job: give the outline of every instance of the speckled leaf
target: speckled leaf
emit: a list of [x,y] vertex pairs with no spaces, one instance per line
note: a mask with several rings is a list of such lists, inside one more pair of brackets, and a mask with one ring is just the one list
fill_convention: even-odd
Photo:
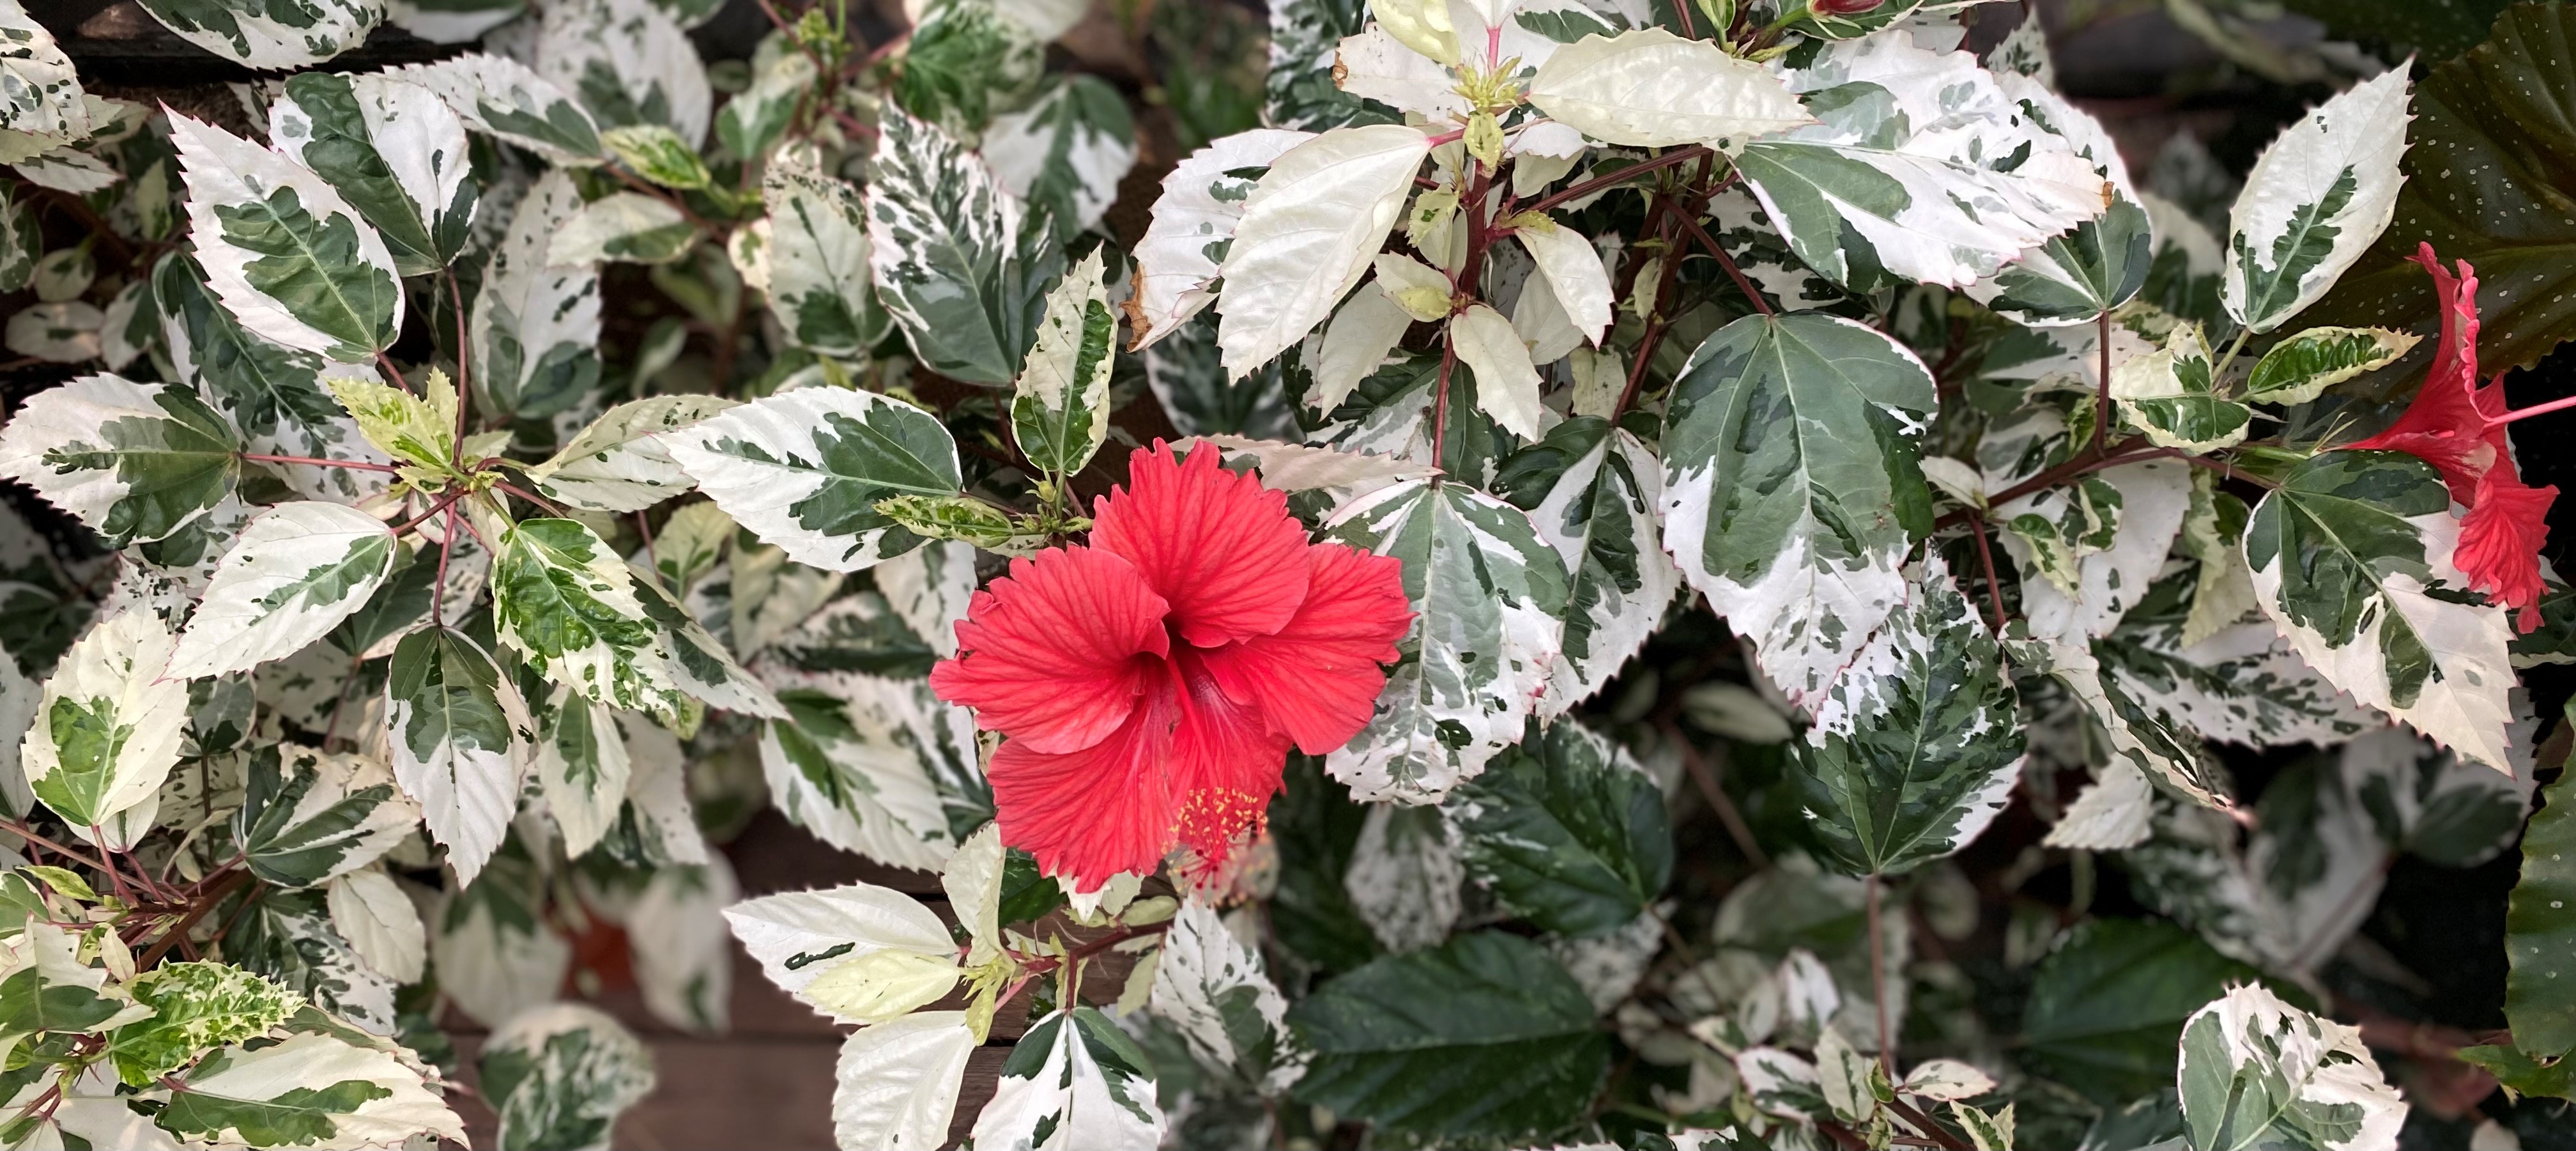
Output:
[[674,715],[685,705],[673,676],[654,620],[649,617],[626,563],[585,525],[569,519],[533,519],[520,522],[502,538],[491,575],[497,636],[555,683],[568,686],[589,700],[621,709]]
[[2409,119],[2409,68],[2393,68],[2332,98],[2283,131],[2258,159],[2230,213],[2231,231],[2222,295],[2228,314],[2256,333],[2268,332],[2321,297],[2367,250],[2393,218],[2402,177],[2399,168]]
[[2576,782],[2576,772],[2565,773],[2544,792],[2545,805],[2531,819],[2523,836],[2520,878],[2507,904],[2504,948],[2509,966],[2504,1009],[2517,1047],[2542,1058],[2561,1058],[2576,1050],[2576,993],[2569,982],[2576,974]]
[[1900,564],[1914,534],[1930,527],[1930,495],[1918,468],[1916,439],[1935,402],[1933,379],[1913,354],[1886,336],[1848,320],[1816,313],[1741,318],[1707,338],[1683,368],[1668,406],[1664,439],[1664,540],[1686,579],[1736,631],[1754,642],[1764,671],[1798,704],[1811,707],[1905,593]]
[[2095,643],[2104,670],[2122,694],[2171,723],[2216,740],[2260,748],[2307,743],[2331,747],[2380,723],[2378,716],[2345,696],[2316,672],[2267,620],[2233,623],[2196,642],[2186,642],[2186,626],[2194,600],[2194,576],[2186,571],[2158,580],[2112,632]]
[[2299,464],[2257,507],[2244,535],[2244,551],[2263,608],[2302,656],[2338,687],[2470,758],[2510,774],[2507,730],[2512,718],[2507,695],[2515,683],[2507,648],[2512,633],[2503,608],[2468,602],[2467,581],[2452,563],[2459,527],[2438,472],[2411,456],[2382,452],[2330,452]]
[[270,140],[278,150],[323,177],[378,231],[402,276],[428,275],[445,268],[465,245],[477,203],[478,185],[468,178],[469,162],[464,124],[437,94],[418,84],[384,76],[314,72],[293,76],[270,108]]
[[1268,7],[1270,29],[1263,122],[1288,129],[1316,132],[1347,125],[1401,122],[1396,110],[1340,89],[1335,73],[1341,41],[1365,31],[1371,13],[1367,0],[1282,0]]
[[796,677],[779,695],[787,714],[765,726],[760,736],[760,757],[775,807],[827,843],[894,867],[931,869],[943,862],[955,845],[938,780],[979,776],[972,719],[961,709],[938,701],[923,681],[885,679],[857,673]]
[[791,343],[823,356],[852,360],[863,358],[887,333],[891,320],[872,289],[864,202],[848,184],[821,171],[809,149],[786,149],[765,169],[762,186],[772,225],[766,294],[770,311]]
[[1183,905],[1165,934],[1146,1010],[1178,1029],[1193,1055],[1204,1065],[1269,1090],[1285,1090],[1303,1074],[1308,1056],[1285,1022],[1287,1003],[1266,973],[1259,950],[1246,944],[1229,929],[1222,914],[1206,904],[1193,900]]
[[152,1086],[160,1076],[176,1070],[208,1049],[262,1036],[303,1003],[294,992],[252,972],[215,962],[192,961],[165,964],[141,975],[128,985],[137,1003],[154,1009],[151,1017],[122,1025],[107,1036],[107,1052],[122,1079],[130,1086]]
[[224,944],[224,959],[292,988],[313,1005],[370,1032],[389,1036],[396,1030],[395,981],[367,965],[333,923],[323,889],[272,888],[251,903]]
[[1326,528],[1331,539],[1402,559],[1406,592],[1416,617],[1369,724],[1327,759],[1327,769],[1362,798],[1432,803],[1520,738],[1555,654],[1568,594],[1565,564],[1537,533],[1527,513],[1464,486],[1432,478],[1392,484],[1337,511]]
[[1136,162],[1135,130],[1125,97],[1099,77],[1077,74],[1057,77],[1028,107],[994,117],[979,149],[1006,190],[1050,214],[1061,232],[1070,235],[1098,226],[1107,209],[1118,197],[1119,184]]
[[520,782],[533,755],[534,725],[524,700],[486,652],[459,632],[431,627],[406,635],[394,652],[387,682],[386,714],[393,771],[404,792],[418,803],[431,836],[444,847],[461,885],[470,883],[504,838],[519,800]]
[[2260,1147],[2318,1151],[2394,1147],[2409,1109],[2361,1039],[2359,1029],[2303,1011],[2259,985],[2235,987],[2194,1014],[2184,1025],[2179,1051],[2178,1088],[2187,1131],[2185,1145],[2195,1151]]
[[[354,421],[321,384],[327,377],[379,381],[376,365],[331,361],[318,354],[284,347],[247,331],[216,301],[202,271],[185,253],[166,254],[152,272],[152,299],[159,314],[164,345],[181,377],[192,379],[242,434],[243,447],[250,452],[384,464],[392,459],[364,439]],[[385,473],[346,468],[285,466],[277,469],[291,489],[307,498],[354,504],[383,491],[389,478]]]
[[1798,751],[1798,784],[1813,830],[1842,867],[1859,874],[1896,874],[1955,852],[1977,837],[2006,803],[2020,771],[2023,744],[2013,691],[2002,669],[2000,647],[1975,609],[1954,586],[1945,565],[1931,558],[1909,576],[1906,601],[1816,704],[1815,722]]
[[1023,204],[1003,188],[990,168],[933,125],[890,107],[883,116],[866,203],[872,269],[879,300],[903,329],[917,357],[929,369],[966,382],[995,385],[1010,384],[1039,321],[1042,294],[1062,268],[1062,253],[1044,216],[1028,217]]
[[1135,250],[1135,289],[1123,306],[1130,317],[1132,351],[1158,342],[1218,297],[1214,287],[1247,199],[1261,172],[1281,154],[1313,137],[1312,133],[1273,129],[1257,129],[1219,138],[1182,160],[1162,181],[1147,230]]
[[[72,60],[64,53],[49,30],[28,15],[18,0],[0,0],[0,163],[17,163],[90,136],[93,121]],[[0,288],[13,291],[24,284],[9,284],[8,256],[10,224],[0,222]]]
[[300,1032],[281,1042],[252,1049],[241,1044],[222,1048],[175,1077],[168,1104],[154,1119],[164,1131],[201,1143],[282,1148],[385,1146],[428,1135],[463,1141],[463,1122],[425,1081],[423,1072],[393,1053],[317,1032]]
[[1588,415],[1559,422],[1543,439],[1500,463],[1497,485],[1513,503],[1528,507],[1540,537],[1557,551],[1571,573],[1563,629],[1537,712],[1542,719],[1553,719],[1593,696],[1644,646],[1681,584],[1681,573],[1661,547],[1662,465],[1631,432]]
[[877,502],[898,495],[952,496],[962,485],[955,444],[937,417],[911,405],[868,392],[807,387],[732,409],[665,439],[673,458],[732,518],[798,562],[833,571],[856,571],[925,542],[877,511]]
[[217,298],[246,329],[274,343],[343,360],[367,361],[392,344],[403,326],[404,298],[394,260],[376,231],[331,185],[290,158],[175,112],[169,118],[187,189],[194,252]]
[[187,387],[131,382],[105,374],[84,377],[35,395],[14,413],[0,434],[0,475],[24,483],[119,546],[168,538],[232,495],[240,470],[240,442],[231,426]]
[[595,120],[569,93],[516,59],[483,53],[467,53],[446,60],[391,70],[388,74],[426,87],[437,93],[469,127],[530,150],[558,165],[599,164],[606,156]]
[[536,41],[535,71],[577,101],[601,127],[658,123],[672,128],[693,148],[703,143],[711,120],[713,94],[704,66],[685,32],[664,10],[648,0],[569,0],[546,6]]
[[1075,265],[1048,295],[1045,314],[1016,384],[1011,409],[1013,437],[1022,454],[1039,470],[1067,477],[1080,472],[1107,439],[1110,415],[1110,379],[1116,345],[1116,317],[1109,304],[1099,249]]
[[2420,335],[2380,328],[2313,327],[2280,340],[2257,361],[2244,388],[2244,399],[2285,406],[2307,403],[2317,398],[2326,388],[2389,365],[2421,341]]
[[2102,124],[2033,77],[1998,73],[1993,80],[2039,130],[2058,138],[2086,159],[2113,189],[2112,201],[2102,215],[2077,224],[2073,230],[2026,250],[2012,263],[1967,289],[1970,296],[2014,321],[2038,326],[2087,322],[2134,297],[2145,286],[2152,261],[2153,230],[2147,210],[2139,203],[2125,165]]
[[499,1120],[494,1140],[501,1146],[539,1151],[586,1151],[607,1147],[616,1117],[651,1091],[656,1079],[652,1054],[626,1027],[604,1012],[583,1004],[554,1003],[521,1013],[495,1031],[479,1053],[478,1068],[483,1090]]
[[691,490],[695,483],[672,457],[662,434],[686,429],[737,404],[721,397],[686,394],[650,397],[621,404],[603,414],[551,458],[527,470],[541,493],[573,506],[607,513],[639,511]]
[[119,813],[153,803],[170,768],[178,761],[189,702],[185,681],[160,678],[176,640],[149,610],[130,609],[103,619],[66,654],[45,683],[32,726],[23,743],[21,766],[35,796],[84,838]]
[[328,60],[357,45],[386,15],[383,0],[150,0],[142,7],[172,32],[204,50],[259,70],[299,68]]

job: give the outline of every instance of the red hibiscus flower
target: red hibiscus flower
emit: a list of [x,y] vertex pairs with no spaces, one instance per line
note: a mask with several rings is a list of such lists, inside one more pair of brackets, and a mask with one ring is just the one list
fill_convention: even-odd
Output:
[[2536,605],[2543,591],[2537,553],[2547,534],[2545,515],[2557,493],[2555,486],[2534,488],[2520,480],[2505,426],[2514,420],[2567,406],[2566,400],[2508,412],[2500,375],[2483,386],[2477,377],[2477,280],[2473,266],[2461,260],[2456,277],[2441,266],[2429,242],[2414,257],[2432,275],[2442,307],[2440,339],[2426,381],[2408,410],[2383,433],[2347,446],[2357,450],[2394,450],[2416,455],[2441,472],[2455,501],[2467,509],[2453,560],[2472,585],[2499,603],[2517,609],[2520,631],[2534,631],[2541,619]]
[[1311,544],[1280,493],[1220,466],[1215,448],[1198,448],[1183,462],[1160,442],[1133,454],[1129,486],[1098,501],[1089,546],[1058,547],[1012,562],[1009,574],[975,595],[957,630],[961,654],[936,666],[930,681],[940,698],[975,709],[979,726],[1006,735],[988,765],[1003,841],[1032,853],[1045,871],[1092,890],[1119,872],[1149,873],[1177,843],[1193,850],[1205,867],[1220,864],[1240,834],[1260,823],[1291,744],[1313,755],[1337,749],[1365,724],[1412,616],[1397,560],[1334,544]]

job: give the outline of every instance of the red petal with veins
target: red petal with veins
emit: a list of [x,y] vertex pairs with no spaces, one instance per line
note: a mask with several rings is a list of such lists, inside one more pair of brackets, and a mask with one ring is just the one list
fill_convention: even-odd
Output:
[[2537,554],[2547,535],[2546,514],[2558,492],[2554,486],[2535,488],[2522,484],[2509,467],[2492,470],[2483,478],[2474,504],[2463,520],[2454,559],[2473,589],[2487,592],[2492,600],[2519,611],[2518,629],[2528,634],[2541,620],[2536,606],[2544,590]]
[[1040,753],[1022,738],[1005,739],[987,765],[1003,842],[1032,853],[1044,874],[1073,878],[1079,890],[1095,890],[1119,872],[1151,874],[1172,844],[1178,797],[1165,762],[1173,749],[1172,726],[1180,716],[1174,686],[1165,680],[1155,683],[1121,726],[1089,748],[1067,754]]
[[1128,560],[1094,548],[1068,547],[1013,561],[1008,574],[971,598],[968,617],[956,625],[962,655],[933,667],[930,684],[941,699],[975,709],[979,727],[1003,732],[1030,752],[1067,753],[1091,747],[1122,727],[1150,681],[1164,674],[1161,659],[1169,650],[1165,601],[1154,594]]
[[1207,860],[1223,861],[1241,831],[1262,821],[1270,797],[1280,789],[1288,738],[1271,732],[1259,706],[1230,699],[1211,677],[1197,650],[1180,652],[1175,661],[1186,688],[1182,696],[1183,715],[1173,734],[1170,764],[1179,801],[1177,839]]
[[1203,652],[1209,672],[1231,700],[1259,707],[1272,731],[1288,736],[1307,754],[1321,755],[1341,746],[1368,721],[1386,678],[1380,665],[1398,659],[1396,644],[1409,628],[1413,614],[1403,588],[1401,562],[1334,543],[1309,547],[1310,591],[1295,617],[1278,633]]
[[1223,469],[1213,446],[1194,449],[1185,461],[1174,458],[1169,446],[1160,442],[1132,454],[1129,486],[1098,501],[1092,541],[1096,547],[1119,554],[1134,564],[1152,590],[1171,604],[1171,619],[1181,640],[1204,648],[1275,632],[1290,621],[1307,594],[1306,531],[1286,510],[1286,494],[1263,487],[1257,478]]

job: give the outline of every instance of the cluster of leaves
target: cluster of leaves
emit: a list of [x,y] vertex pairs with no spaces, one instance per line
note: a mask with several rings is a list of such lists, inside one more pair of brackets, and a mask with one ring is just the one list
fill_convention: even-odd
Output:
[[[205,0],[144,5],[191,42],[259,69],[320,64],[385,20],[465,50],[428,64],[249,84],[227,124],[88,93],[50,32],[0,0],[0,291],[34,291],[6,334],[22,357],[98,369],[32,397],[0,428],[0,470],[82,524],[85,547],[0,516],[0,792],[24,850],[0,885],[7,1145],[381,1146],[462,1132],[438,1092],[459,1069],[431,1020],[440,1002],[492,1029],[477,1070],[505,1147],[594,1147],[653,1080],[644,1046],[608,1015],[558,999],[581,935],[621,930],[648,1008],[683,1029],[724,1027],[732,943],[849,1035],[832,1116],[843,1147],[1257,1145],[1364,1124],[1386,1144],[2392,1148],[2410,1112],[2326,979],[2401,855],[2459,867],[2524,846],[2507,932],[2507,1032],[2443,1049],[2526,1095],[2569,1097],[2570,784],[2524,826],[2542,769],[2515,669],[2576,656],[2576,598],[2536,573],[2535,538],[2464,530],[2451,459],[2352,447],[2420,365],[2528,364],[2569,332],[2545,241],[2499,219],[2561,191],[2518,140],[2534,92],[2565,95],[2563,9],[2515,7],[2461,60],[2377,69],[2284,128],[2232,194],[2181,160],[2136,181],[2099,123],[2060,95],[2035,21],[1979,59],[1950,0],[1279,0],[1259,99],[1227,69],[1184,70],[1160,93],[1191,143],[1124,250],[1106,221],[1140,149],[1125,93],[1046,61],[1088,6],[1065,0],[930,0],[901,40],[867,49],[838,4],[785,13],[746,66],[709,69],[686,34],[714,5],[646,0],[239,9]],[[1003,840],[973,716],[928,686],[984,578],[1088,530],[1087,506],[1154,408],[1198,451],[1256,471],[1321,538],[1398,558],[1415,621],[1364,728],[1337,751],[1293,760],[1270,821],[1230,863],[1069,890]],[[1982,930],[1958,855],[2018,804],[2049,825],[2002,895],[2052,860],[2110,861],[2152,918],[2029,905],[2002,930],[2016,1022],[1941,953]],[[948,912],[871,883],[742,900],[717,840],[765,804],[835,848],[939,877]],[[2487,329],[2427,342],[2393,259],[2424,239],[2494,269]],[[1685,785],[1748,866],[1721,890],[1686,869]],[[2318,749],[2248,796],[2214,746]],[[1016,1037],[990,1100],[963,1100],[968,1059],[994,1036]]]

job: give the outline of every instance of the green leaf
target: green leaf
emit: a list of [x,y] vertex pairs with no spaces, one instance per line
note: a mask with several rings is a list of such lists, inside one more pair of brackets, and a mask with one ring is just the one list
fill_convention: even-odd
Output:
[[1898,569],[1914,535],[1931,527],[1931,500],[1916,459],[1922,421],[1937,407],[1933,380],[1914,356],[1884,335],[1839,317],[1803,312],[1741,318],[1714,333],[1693,353],[1674,385],[1664,431],[1664,541],[1687,579],[1736,632],[1754,642],[1763,669],[1794,703],[1809,707],[1904,595],[1906,581]]
[[2335,686],[2429,735],[2462,755],[2501,770],[2510,770],[2506,730],[2512,712],[2506,695],[2514,682],[2507,646],[2512,633],[2503,608],[2478,602],[2452,559],[2461,524],[2449,511],[2449,491],[2431,465],[2401,453],[2337,451],[2310,458],[2292,469],[2255,509],[2242,544],[2260,602],[2296,650]]
[[878,510],[879,501],[903,495],[957,496],[963,483],[951,434],[936,416],[904,402],[868,392],[806,387],[738,407],[671,436],[666,442],[675,460],[730,517],[798,562],[832,571],[856,571],[910,550],[925,541]]
[[155,1122],[165,1130],[186,1139],[267,1147],[343,1147],[400,1143],[413,1137],[433,1135],[462,1142],[462,1122],[424,1081],[424,1073],[389,1051],[359,1046],[332,1035],[303,1031],[280,1043],[252,1049],[235,1045],[218,1050],[179,1077]]
[[214,962],[167,963],[139,976],[129,984],[136,1002],[153,1009],[153,1016],[120,1027],[108,1037],[108,1051],[121,1078],[130,1086],[147,1086],[213,1048],[261,1036],[285,1020],[303,1001],[294,992],[251,972]]
[[52,503],[77,516],[115,546],[165,539],[181,530],[233,495],[241,470],[241,442],[226,421],[185,386],[141,384],[105,374],[83,377],[30,398],[0,430],[0,474],[27,484]]
[[763,188],[770,224],[767,297],[770,311],[791,343],[821,356],[855,360],[865,357],[886,335],[892,321],[872,287],[864,201],[848,184],[824,172],[808,149],[784,150],[764,171]]
[[469,127],[530,150],[553,163],[564,165],[595,164],[606,155],[597,124],[583,107],[556,84],[515,59],[473,51],[439,62],[394,69],[389,74],[432,89]]
[[648,182],[667,188],[689,190],[707,188],[713,178],[693,147],[669,127],[659,124],[618,126],[602,133],[602,142],[618,162]]
[[1040,320],[1042,294],[1063,269],[1062,254],[1045,215],[1028,216],[985,166],[935,125],[890,107],[882,120],[866,202],[872,269],[879,299],[902,327],[917,358],[929,369],[960,381],[1000,386],[1011,383]]
[[1582,1118],[1609,1067],[1610,1039],[1594,1027],[1595,1010],[1580,986],[1535,943],[1490,930],[1462,936],[1436,949],[1383,958],[1327,982],[1289,1009],[1289,1024],[1315,1054],[1306,1077],[1294,1089],[1298,1098],[1394,1131],[1440,1139],[1498,1140],[1559,1130]]
[[2311,402],[2327,388],[2391,364],[2419,342],[2420,336],[2381,328],[2316,327],[2300,331],[2273,345],[2255,365],[2243,391],[2246,400],[2287,406]]
[[272,145],[325,179],[377,230],[401,276],[429,275],[445,268],[465,246],[479,191],[470,176],[464,123],[430,89],[386,76],[312,72],[291,76],[269,113]]
[[2409,1110],[2360,1039],[2358,1029],[2318,1017],[2286,1003],[2261,986],[2243,986],[2201,1009],[2185,1025],[2180,1048],[2179,1094],[2187,1129],[2187,1145],[2195,1151],[2234,1151],[2245,1148],[2314,1149],[2394,1145]]
[[2544,805],[2531,819],[2523,835],[2521,876],[2509,899],[2505,924],[2505,952],[2509,964],[2504,1008],[2517,1047],[2539,1059],[2561,1059],[2576,1051],[2576,981],[2576,958],[2576,782],[2576,772],[2565,772],[2544,791]]
[[1327,759],[1327,769],[1364,799],[1404,796],[1413,803],[1435,800],[1521,738],[1552,659],[1568,592],[1563,561],[1538,536],[1527,514],[1464,485],[1437,478],[1392,484],[1341,508],[1325,529],[1335,541],[1399,558],[1415,619],[1367,726]]
[[2114,365],[2110,391],[2124,422],[2142,432],[2151,444],[2199,455],[2241,442],[2248,432],[2252,411],[2243,403],[2216,395],[2210,353],[2197,324],[2179,324],[2171,331],[2160,350],[2129,358]]
[[1108,302],[1100,251],[1096,249],[1073,267],[1048,297],[1045,317],[1016,384],[1011,409],[1014,440],[1031,465],[1061,478],[1080,472],[1107,439],[1110,413],[1110,380],[1117,322]]
[[289,159],[183,115],[172,116],[172,132],[189,192],[188,210],[196,254],[217,297],[247,329],[275,343],[344,360],[368,361],[393,343],[401,328],[405,306],[398,273],[382,238],[327,182]]
[[420,820],[421,806],[402,793],[388,764],[358,754],[318,752],[287,743],[252,753],[242,805],[232,816],[232,833],[251,872],[269,883],[289,887],[311,887],[370,864],[397,845]]
[[2257,980],[2257,970],[2220,954],[2190,932],[2161,920],[2094,919],[2078,924],[2038,966],[2023,1018],[2024,1058],[2035,1070],[2104,1103],[2116,1103],[2173,1082],[2176,1044],[2185,1019],[2232,984]]
[[2457,55],[2485,38],[2496,17],[2511,6],[2511,0],[2470,0],[2455,4],[2425,5],[2403,0],[2288,0],[2285,7],[2323,22],[2335,33],[2348,37],[2374,39],[2413,46],[2429,59],[2443,60]]
[[995,117],[979,149],[1006,189],[1050,215],[1059,231],[1069,235],[1094,228],[1117,197],[1119,185],[1136,161],[1135,127],[1124,96],[1097,76],[1077,74],[1057,77],[1027,107]]
[[970,138],[983,130],[999,109],[1023,104],[1044,75],[1044,45],[1025,25],[1000,13],[992,0],[950,0],[929,9],[905,47],[893,91],[903,110],[936,124],[949,133]]
[[493,1035],[479,1057],[480,1082],[498,1117],[497,1145],[534,1151],[574,1151],[607,1145],[616,1117],[651,1091],[656,1079],[651,1052],[622,1025],[602,1011],[581,1004],[560,1003],[521,1014]]
[[2576,1100],[2576,1062],[2563,1059],[2546,1065],[2511,1045],[2485,1045],[2460,1048],[2458,1054],[2461,1060],[2488,1071],[2507,1092],[2509,1099],[2534,1096]]
[[2014,690],[2003,670],[2000,648],[1975,608],[1960,594],[1937,555],[1927,559],[1909,581],[1907,601],[1859,652],[1822,699],[1798,756],[1797,788],[1816,836],[1841,865],[1855,874],[1896,874],[1955,852],[1975,838],[2008,802],[2023,748]]
[[[202,270],[185,252],[171,252],[155,266],[151,282],[153,300],[162,325],[163,342],[181,378],[192,379],[241,432],[245,451],[379,464],[392,461],[366,441],[353,420],[324,387],[324,378],[380,379],[376,365],[333,362],[317,354],[285,347],[248,332],[215,300]],[[389,479],[383,473],[349,468],[288,466],[277,469],[290,488],[306,498],[355,503],[383,491]]]
[[1444,806],[1469,872],[1507,910],[1561,936],[1595,936],[1627,926],[1660,895],[1672,869],[1673,846],[1661,790],[1621,748],[1569,718],[1530,735],[1452,793]]
[[387,719],[393,771],[405,794],[417,799],[432,837],[445,846],[462,885],[469,882],[500,845],[517,806],[521,780],[533,753],[534,725],[523,699],[484,649],[460,633],[446,628],[429,628],[407,634],[395,650],[387,682]]
[[313,0],[309,3],[271,4],[248,0],[154,0],[143,7],[164,26],[194,45],[251,68],[271,70],[303,67],[323,62],[360,43],[384,16],[384,7],[359,0]]

